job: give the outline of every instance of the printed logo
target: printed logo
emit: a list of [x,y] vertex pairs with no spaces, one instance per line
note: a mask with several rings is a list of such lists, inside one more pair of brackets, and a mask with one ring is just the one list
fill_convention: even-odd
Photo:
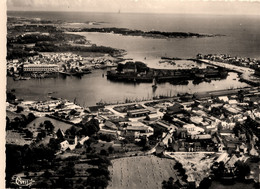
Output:
[[15,184],[22,187],[22,186],[27,187],[25,186],[29,187],[34,183],[36,182],[32,179],[26,179],[22,178],[19,176],[14,176],[13,175],[12,180],[14,183]]

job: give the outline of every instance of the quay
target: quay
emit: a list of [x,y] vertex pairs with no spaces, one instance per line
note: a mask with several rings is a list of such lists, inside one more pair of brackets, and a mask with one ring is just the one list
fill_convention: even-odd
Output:
[[181,100],[186,102],[186,103],[193,102],[194,99],[201,100],[207,98],[217,97],[222,96],[235,95],[239,93],[239,91],[243,91],[244,94],[250,95],[252,91],[259,90],[260,88],[260,87],[243,87],[245,88],[228,89],[212,91],[203,92],[199,92],[191,94],[182,94],[175,96],[166,96],[155,98],[153,97],[149,99],[145,99],[129,100],[126,102],[100,102],[95,104],[98,106],[113,106],[128,105],[132,105],[138,103],[145,104],[143,103],[158,102],[163,100],[176,101],[180,101],[180,98],[184,98],[183,97],[187,100]]
[[256,77],[254,74],[255,71],[253,69],[245,67],[238,66],[226,63],[213,61],[205,59],[197,59],[197,61],[203,63],[218,67],[225,68],[227,70],[235,72],[240,74],[240,80],[251,85],[255,86],[259,86],[260,84],[260,78]]

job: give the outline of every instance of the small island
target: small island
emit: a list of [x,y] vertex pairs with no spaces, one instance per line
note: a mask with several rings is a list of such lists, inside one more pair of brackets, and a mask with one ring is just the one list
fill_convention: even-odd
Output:
[[133,30],[125,28],[120,28],[112,27],[110,28],[68,28],[67,30],[71,32],[93,32],[108,33],[119,34],[127,36],[139,36],[153,38],[181,38],[200,37],[210,37],[223,36],[225,35],[215,34],[203,34],[187,32],[173,32],[155,31],[151,31]]

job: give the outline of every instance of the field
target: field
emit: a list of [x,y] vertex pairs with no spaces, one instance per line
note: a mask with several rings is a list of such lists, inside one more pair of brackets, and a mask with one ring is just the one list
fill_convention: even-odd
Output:
[[54,131],[55,130],[56,132],[59,128],[60,129],[64,132],[72,126],[71,124],[65,123],[61,121],[56,120],[51,118],[45,117],[39,117],[41,118],[37,118],[33,121],[27,125],[27,128],[33,132],[36,132],[39,127],[40,123],[44,123],[44,121],[49,120],[52,122],[55,127]]
[[15,131],[8,130],[7,132],[6,130],[6,144],[15,144],[23,146],[23,145],[28,144],[28,146],[31,142],[31,140],[25,140],[25,138],[19,133]]
[[123,158],[112,160],[112,166],[110,167],[111,181],[109,184],[108,189],[115,189],[140,188],[144,189],[147,188],[151,189],[162,188],[162,184],[161,184],[163,180],[168,180],[171,176],[175,180],[177,179],[175,170],[172,168],[175,164],[175,160],[171,159],[161,158],[154,156],[137,156],[131,157]]

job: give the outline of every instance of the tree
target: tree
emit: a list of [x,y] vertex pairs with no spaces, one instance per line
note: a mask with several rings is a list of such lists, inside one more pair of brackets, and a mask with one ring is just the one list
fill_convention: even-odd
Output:
[[74,169],[74,164],[75,166],[74,162],[69,162],[61,169],[60,174],[64,175],[66,177],[71,177],[75,176],[76,173]]
[[23,111],[25,109],[23,107],[19,106],[17,106],[17,108],[16,112],[19,113]]
[[44,172],[42,176],[48,179],[52,176],[52,172],[51,174],[49,170],[48,170],[44,171]]
[[44,120],[45,129],[50,133],[52,133],[53,132],[55,127],[54,126],[50,120],[46,120],[45,122]]
[[16,97],[12,92],[7,92],[7,100],[8,102],[12,102],[15,101]]
[[34,114],[30,112],[28,115],[28,119],[27,117],[28,123],[31,122],[36,118]]
[[178,170],[182,168],[183,168],[182,164],[178,162],[176,162],[175,166],[174,164],[174,169],[178,169]]
[[210,188],[211,184],[212,184],[212,180],[209,178],[205,178],[200,182],[199,189],[206,189]]
[[6,130],[10,130],[11,129],[10,120],[6,115]]
[[165,181],[165,179],[162,183],[162,189],[179,189],[180,188],[178,179],[174,184],[174,180],[171,176],[168,180],[169,181]]
[[249,165],[246,163],[240,162],[242,161],[237,161],[235,164],[236,170],[236,174],[240,180],[241,179],[244,180],[246,175],[247,176],[249,175],[251,170]]
[[30,130],[26,129],[24,130],[26,131],[24,131],[27,138],[32,138],[33,136],[33,134]]
[[186,172],[184,168],[180,168],[179,171],[179,172],[181,175],[185,175]]
[[50,138],[49,142],[48,147],[55,151],[59,150],[60,148],[60,143],[59,139],[51,138]]
[[44,130],[40,130],[42,131],[38,133],[36,139],[37,141],[41,141],[42,139],[46,137],[46,132]]
[[108,181],[104,175],[100,175],[102,176],[94,177],[92,176],[88,177],[87,181],[89,185],[93,188],[97,188],[101,187],[102,188],[106,188],[108,185]]
[[115,150],[114,147],[110,146],[109,148],[108,146],[108,150],[109,154],[113,154]]
[[76,134],[77,130],[75,126],[73,126],[71,127],[65,131],[65,134],[74,138]]
[[188,177],[185,173],[182,178],[183,181],[186,182],[187,182]]
[[87,124],[82,125],[81,135],[82,134],[83,135],[90,136],[97,133],[100,129],[98,120],[95,119],[91,119],[91,120],[86,123]]
[[107,156],[108,154],[108,152],[104,149],[103,148],[100,152],[100,156],[101,155]]

